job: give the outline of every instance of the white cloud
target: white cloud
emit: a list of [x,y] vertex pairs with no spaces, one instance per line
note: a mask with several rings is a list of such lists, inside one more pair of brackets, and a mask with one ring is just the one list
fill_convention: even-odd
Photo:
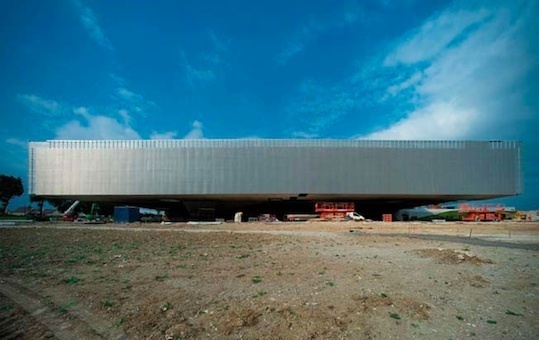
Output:
[[160,133],[159,133],[155,131],[151,134],[150,139],[175,139],[177,135],[177,133],[176,131],[172,131]]
[[[517,3],[514,7],[508,6],[486,10],[445,12],[425,23],[416,34],[399,45],[386,59],[386,64],[402,63],[395,71],[403,72],[406,63],[413,64],[422,60],[420,65],[409,65],[410,70],[418,70],[408,80],[388,86],[388,94],[396,94],[405,89],[411,92],[408,101],[416,107],[402,118],[385,128],[364,137],[372,139],[519,139],[527,123],[536,119],[523,97],[530,88],[530,82],[526,79],[533,68],[537,66],[537,61],[528,49],[537,42],[536,38],[529,39],[537,29],[533,27],[533,14],[537,9],[532,5],[521,8]],[[398,96],[395,101],[407,100]],[[455,19],[452,23],[448,23],[449,18]]]
[[118,112],[118,114],[122,117],[124,124],[125,125],[130,125],[131,121],[131,118],[127,110],[124,109],[120,109]]
[[294,138],[309,139],[315,138],[319,136],[318,135],[314,133],[309,133],[301,131],[295,131],[297,132],[293,132],[292,135]]
[[147,116],[147,111],[157,109],[158,105],[152,101],[146,100],[143,96],[132,91],[123,86],[115,89],[114,93],[112,96],[112,98],[120,102],[120,105],[127,108],[131,112],[133,112],[145,117]]
[[392,66],[398,63],[411,64],[431,59],[444,50],[450,43],[464,34],[470,26],[483,22],[491,13],[483,8],[477,11],[457,10],[452,10],[446,11],[437,17],[429,20],[407,40],[399,45],[392,53],[387,56],[384,62],[386,66]]
[[120,98],[126,101],[133,103],[139,103],[143,101],[143,97],[142,96],[131,91],[124,87],[121,87],[116,89],[116,95]]
[[33,112],[49,116],[54,116],[58,115],[62,113],[62,105],[56,101],[42,98],[36,95],[21,94],[17,96],[17,97],[20,102]]
[[418,72],[415,72],[411,77],[407,79],[402,82],[395,85],[391,85],[387,90],[387,93],[392,96],[394,96],[403,91],[417,84],[422,78],[422,74]]
[[203,131],[203,126],[201,122],[197,120],[195,120],[192,124],[192,128],[190,132],[183,138],[186,139],[202,139],[204,138]]
[[474,127],[481,123],[480,116],[477,112],[467,109],[460,108],[453,103],[443,103],[442,102],[432,104],[424,108],[418,109],[405,118],[395,123],[389,128],[370,134],[365,138],[376,140],[442,140],[465,139],[473,132]]
[[91,116],[89,113],[89,110],[85,107],[79,107],[72,110],[76,115],[80,115],[84,117],[87,121],[88,120],[92,117]]
[[76,4],[80,12],[80,19],[84,27],[91,38],[100,45],[108,49],[112,50],[113,48],[110,42],[105,35],[95,15],[92,10],[88,6],[83,5],[81,1],[75,0],[75,4]]
[[113,140],[126,139],[140,139],[139,134],[128,124],[122,123],[115,119],[110,117],[99,115],[94,115],[90,114],[88,109],[84,107],[79,107],[74,110],[75,113],[83,118],[83,124],[80,120],[75,119],[59,127],[56,131],[56,139],[61,139],[65,140],[74,139],[80,139],[84,140],[95,139],[109,139]]
[[28,143],[22,140],[15,138],[8,138],[6,141],[6,143],[20,147],[25,149],[28,147]]

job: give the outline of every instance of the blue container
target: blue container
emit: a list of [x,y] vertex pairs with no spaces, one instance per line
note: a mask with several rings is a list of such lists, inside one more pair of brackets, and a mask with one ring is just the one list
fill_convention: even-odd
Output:
[[138,207],[122,206],[116,206],[114,209],[114,221],[117,223],[129,223],[136,222],[140,220],[140,214],[139,209]]

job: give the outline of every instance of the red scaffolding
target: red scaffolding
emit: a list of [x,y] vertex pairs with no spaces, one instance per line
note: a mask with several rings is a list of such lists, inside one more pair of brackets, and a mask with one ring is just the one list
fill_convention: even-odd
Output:
[[315,202],[315,211],[321,214],[320,217],[327,219],[340,218],[344,218],[348,212],[355,212],[355,206],[353,202]]
[[496,205],[470,206],[466,204],[461,204],[459,207],[459,211],[462,215],[462,221],[500,221],[505,219],[506,211],[505,206],[501,205]]

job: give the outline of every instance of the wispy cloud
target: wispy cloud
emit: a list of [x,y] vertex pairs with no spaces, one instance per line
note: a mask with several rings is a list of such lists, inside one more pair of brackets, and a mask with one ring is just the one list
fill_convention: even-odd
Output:
[[190,132],[183,138],[186,139],[203,139],[204,137],[203,130],[203,126],[201,122],[197,120],[195,120],[192,124],[192,128]]
[[286,44],[285,48],[277,55],[276,60],[278,64],[283,65],[287,64],[290,60],[302,52],[308,44],[316,40],[318,36],[332,29],[337,29],[352,25],[363,16],[363,10],[361,6],[354,2],[349,2],[341,11],[337,12],[337,15],[323,19],[312,17],[306,22],[298,28],[296,32],[292,34],[291,38]]
[[208,36],[210,41],[213,46],[215,51],[222,52],[228,52],[230,47],[230,39],[223,39],[219,37],[218,36],[211,28],[209,31],[208,29]]
[[172,131],[160,133],[159,133],[155,131],[150,135],[150,139],[175,139],[177,135],[177,133],[176,131]]
[[154,102],[146,99],[141,95],[132,91],[125,87],[119,87],[114,90],[113,98],[118,101],[120,106],[126,108],[130,111],[138,114],[146,118],[148,110],[158,109],[158,105]]
[[99,24],[99,21],[90,7],[86,6],[79,0],[73,0],[78,9],[81,22],[89,35],[94,41],[103,47],[108,49],[113,50],[113,46],[105,35],[103,30]]
[[125,78],[119,76],[115,74],[109,74],[110,78],[113,80],[116,85],[121,86],[125,86],[127,82],[126,82]]
[[186,83],[190,88],[194,89],[207,86],[217,79],[217,72],[220,66],[221,61],[219,55],[215,53],[203,54],[197,64],[194,63],[188,59],[186,52],[182,50],[181,53],[181,64],[183,68]]
[[451,8],[428,20],[415,34],[398,44],[385,60],[385,65],[389,67],[400,65],[395,71],[405,69],[416,71],[411,77],[388,87],[388,94],[395,95],[404,89],[410,90],[409,94],[394,98],[399,101],[414,100],[415,108],[407,113],[403,118],[365,137],[376,139],[435,139],[518,138],[522,130],[521,122],[533,119],[533,113],[525,103],[524,95],[530,86],[526,78],[538,62],[528,51],[530,44],[537,44],[537,39],[532,37],[538,30],[533,28],[533,15],[537,9],[536,5],[523,2],[512,6],[464,11]]
[[299,100],[296,101],[287,108],[288,119],[297,121],[293,126],[293,131],[287,131],[294,136],[299,137],[310,138],[319,137],[321,132],[326,128],[330,126],[343,115],[354,109],[359,103],[356,99],[354,94],[340,87],[328,88],[328,86],[312,81],[304,81],[301,86],[298,95]]
[[116,89],[116,93],[118,97],[129,102],[134,103],[139,103],[143,101],[143,97],[142,96],[131,91],[126,88],[122,87]]
[[218,80],[223,74],[227,65],[223,58],[230,52],[230,40],[218,37],[213,30],[208,30],[207,43],[207,47],[204,51],[197,53],[190,52],[189,55],[183,48],[180,52],[180,63],[185,79],[186,84],[192,89],[196,89],[208,86]]
[[538,9],[537,3],[522,1],[509,6],[488,2],[474,8],[467,8],[466,2],[459,2],[430,18],[417,29],[398,40],[388,52],[364,61],[355,74],[334,83],[322,83],[310,80],[304,81],[287,108],[288,120],[296,122],[293,126],[299,128],[288,132],[293,136],[320,137],[330,128],[343,121],[368,121],[368,124],[358,124],[357,137],[375,139],[444,139],[519,138],[526,125],[521,122],[532,122],[534,115],[530,97],[534,89],[538,91],[537,84],[530,80],[538,75],[538,59],[534,53],[539,47],[539,29],[533,25],[533,15]]
[[302,52],[307,41],[311,39],[311,35],[307,35],[302,38],[297,38],[294,40],[289,42],[282,52],[278,55],[277,59],[277,63],[281,65],[285,65],[289,60],[298,54]]
[[56,116],[62,113],[62,106],[59,102],[52,100],[43,98],[39,96],[31,94],[20,94],[16,97],[23,105],[33,112],[36,113],[48,116]]
[[458,43],[459,38],[465,40],[468,29],[483,22],[492,14],[489,10],[484,9],[480,9],[475,11],[467,10],[452,10],[444,12],[440,15],[428,21],[415,31],[391,53],[386,58],[384,62],[385,66],[393,66],[399,63],[406,64],[411,64],[429,60],[435,57],[445,50],[452,42]]
[[56,139],[83,139],[81,140],[104,139],[118,140],[125,139],[141,139],[140,135],[128,124],[125,121],[121,122],[111,117],[100,115],[92,115],[87,107],[79,107],[74,109],[75,114],[82,117],[82,120],[78,119],[74,119],[56,129]]
[[8,138],[6,141],[6,143],[20,147],[27,150],[28,144],[27,142],[17,138]]

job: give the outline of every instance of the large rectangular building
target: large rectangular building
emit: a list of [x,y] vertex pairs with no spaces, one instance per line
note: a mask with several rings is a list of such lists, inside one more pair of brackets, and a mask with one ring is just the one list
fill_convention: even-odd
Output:
[[254,139],[250,140],[136,140],[64,141],[30,142],[29,154],[30,170],[29,176],[30,194],[48,198],[68,198],[122,203],[141,202],[174,202],[205,201],[229,203],[233,201],[251,203],[257,202],[337,200],[391,202],[430,203],[459,200],[482,199],[517,195],[522,192],[521,143],[512,141],[384,141],[358,140],[289,140]]

